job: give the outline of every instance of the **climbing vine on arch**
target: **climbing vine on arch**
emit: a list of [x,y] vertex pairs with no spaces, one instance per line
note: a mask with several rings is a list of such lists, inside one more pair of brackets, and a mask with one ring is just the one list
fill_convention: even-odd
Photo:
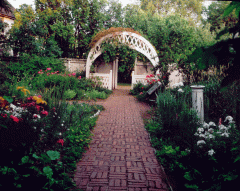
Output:
[[135,61],[136,58],[138,54],[137,51],[130,48],[126,45],[115,41],[116,42],[108,43],[103,43],[102,46],[102,54],[103,58],[106,63],[113,62],[118,56],[118,66],[119,64],[118,70],[119,78],[119,82],[126,83],[131,83],[131,73],[134,67]]

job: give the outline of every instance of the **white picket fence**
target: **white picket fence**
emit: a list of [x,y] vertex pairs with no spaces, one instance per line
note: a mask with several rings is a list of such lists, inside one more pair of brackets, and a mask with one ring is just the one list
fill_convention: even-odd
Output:
[[135,73],[136,72],[132,71],[132,78],[131,89],[133,89],[134,84],[136,84],[140,82],[141,83],[145,85],[147,84],[147,80],[144,79],[146,79],[146,75],[135,75]]
[[90,78],[94,80],[95,81],[97,81],[96,77],[97,79],[97,77],[101,80],[102,84],[103,87],[108,89],[111,90],[112,90],[112,70],[110,70],[110,73],[90,73]]

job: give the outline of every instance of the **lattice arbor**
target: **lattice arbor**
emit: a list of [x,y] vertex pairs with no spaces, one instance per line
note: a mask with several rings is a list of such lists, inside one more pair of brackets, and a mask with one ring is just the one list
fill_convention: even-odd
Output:
[[102,45],[105,43],[110,43],[117,39],[119,43],[120,43],[128,45],[130,48],[135,50],[141,53],[147,57],[154,67],[155,66],[157,65],[159,61],[155,48],[143,37],[135,33],[129,32],[115,32],[105,36],[98,40],[98,41],[90,51],[88,55],[86,66],[86,77],[89,78],[90,76],[90,68],[92,64],[96,59],[96,58],[102,54]]

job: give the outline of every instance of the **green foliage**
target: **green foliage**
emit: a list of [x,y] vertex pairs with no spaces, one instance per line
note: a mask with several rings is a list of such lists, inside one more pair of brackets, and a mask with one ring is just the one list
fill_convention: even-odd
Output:
[[63,97],[67,99],[71,99],[70,100],[74,98],[75,97],[77,93],[73,90],[67,89],[69,90],[65,91]]
[[[205,23],[210,23],[211,27],[210,26],[210,31],[213,32],[213,31],[217,32],[217,30],[221,28],[221,24],[223,24],[227,27],[230,28],[234,26],[237,21],[237,17],[235,14],[228,11],[230,14],[226,17],[220,16],[223,15],[224,11],[226,8],[230,3],[231,2],[223,1],[215,1],[217,2],[213,2],[207,7],[209,8],[203,7],[203,12],[207,18],[206,20],[202,20],[205,26],[207,24]],[[226,14],[225,16],[227,15],[227,11]]]
[[27,75],[25,74],[32,75],[36,75],[38,71],[42,70],[46,70],[47,68],[51,68],[52,71],[56,71],[63,72],[65,69],[65,67],[62,61],[58,59],[51,57],[40,57],[36,55],[34,55],[24,54],[24,55],[20,57],[20,61],[16,63],[11,63],[7,66],[7,70],[8,70],[10,75],[15,76],[19,76],[17,77],[22,78]]
[[[90,141],[91,131],[96,121],[96,117],[90,119],[98,110],[102,110],[102,106],[90,106],[86,104],[80,104],[74,103],[70,105],[62,100],[46,97],[48,104],[44,109],[48,112],[46,116],[36,120],[32,115],[38,113],[37,109],[33,107],[28,107],[28,112],[23,112],[21,116],[23,120],[16,122],[7,116],[7,118],[3,117],[4,110],[0,110],[0,118],[1,124],[6,124],[7,128],[0,128],[1,134],[0,152],[5,156],[1,159],[0,172],[0,188],[3,190],[9,189],[14,190],[27,190],[35,186],[35,190],[68,190],[74,187],[75,185],[68,173],[76,169],[76,161],[78,161],[88,145]],[[16,98],[13,104],[18,105],[17,102],[24,101]],[[11,135],[11,139],[3,139],[3,137],[9,137],[7,130]],[[29,98],[23,102],[25,103],[29,103]]]
[[[225,29],[218,33],[217,38],[218,39],[223,35],[227,33],[232,34],[233,38],[226,39],[219,42],[211,46],[207,47],[201,47],[195,50],[191,56],[189,57],[188,61],[197,63],[196,64],[197,68],[203,69],[213,65],[218,66],[222,65],[227,66],[230,64],[230,66],[226,72],[227,76],[223,79],[221,84],[223,88],[224,87],[228,85],[233,83],[234,81],[239,79],[239,59],[240,61],[239,47],[238,45],[240,41],[240,38],[235,35],[240,32],[239,28],[240,29],[239,21],[234,25],[236,26],[229,28],[228,29],[228,25]],[[229,15],[234,9],[238,10],[240,6],[239,2],[231,2],[225,10],[223,14],[223,17]],[[239,15],[238,11],[235,12],[235,13],[239,20]]]
[[[157,96],[157,106],[153,117],[145,126],[150,134],[152,146],[157,149],[156,154],[161,163],[169,175],[177,181],[176,190],[222,190],[233,189],[238,184],[239,178],[238,174],[240,169],[235,167],[239,160],[239,131],[234,123],[229,123],[227,127],[222,120],[222,126],[217,127],[212,123],[200,125],[195,112],[191,111],[191,89],[188,85],[180,88],[184,91],[179,93],[178,88],[166,90]],[[235,104],[237,99],[234,95],[236,90],[230,88],[225,92],[221,91],[220,81],[207,81],[198,83],[204,86],[204,103],[208,103],[204,106],[205,114],[204,121],[214,121],[217,125],[220,118],[224,119],[227,116],[234,114],[237,108]],[[228,129],[225,135],[221,129],[226,127]],[[205,140],[205,144],[201,145],[198,141]],[[239,84],[234,84],[233,87],[238,88]],[[209,132],[212,137],[210,138],[206,137]]]

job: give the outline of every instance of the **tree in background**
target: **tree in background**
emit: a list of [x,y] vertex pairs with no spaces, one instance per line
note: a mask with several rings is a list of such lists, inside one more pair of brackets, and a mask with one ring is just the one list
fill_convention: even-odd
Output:
[[140,0],[141,4],[141,9],[145,11],[149,11],[152,15],[154,14],[158,14],[163,16],[171,14],[176,14],[184,18],[185,18],[193,24],[194,23],[196,24],[201,18],[202,4],[203,0]]
[[224,12],[224,11],[230,3],[229,1],[215,1],[217,2],[212,2],[207,8],[203,6],[203,10],[202,13],[207,17],[206,19],[202,19],[202,23],[205,25],[209,22],[211,26],[210,29],[211,32],[217,32],[219,28],[220,29],[221,29],[221,25],[224,25],[229,28],[233,27],[237,22],[238,21],[238,17],[236,16],[234,12],[230,13],[229,15],[225,17],[221,17],[221,16]]

